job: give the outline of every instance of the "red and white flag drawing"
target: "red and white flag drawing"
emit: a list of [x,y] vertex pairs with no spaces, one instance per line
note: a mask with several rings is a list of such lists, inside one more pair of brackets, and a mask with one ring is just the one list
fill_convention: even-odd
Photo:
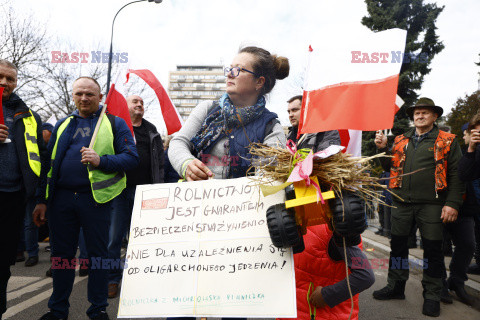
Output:
[[299,127],[299,134],[332,130],[347,129],[370,131],[379,130],[392,127],[395,113],[398,109],[396,105],[396,96],[399,76],[406,39],[406,31],[398,29],[392,29],[376,33],[370,33],[323,41],[321,45],[310,47],[309,59],[305,79],[302,110]]
[[183,120],[170,99],[166,91],[162,85],[159,81],[151,71],[146,69],[140,70],[135,70],[129,69],[126,76],[128,82],[130,74],[131,73],[135,74],[145,81],[154,91],[159,101],[163,117],[167,130],[167,134],[170,135],[180,130],[183,124]]

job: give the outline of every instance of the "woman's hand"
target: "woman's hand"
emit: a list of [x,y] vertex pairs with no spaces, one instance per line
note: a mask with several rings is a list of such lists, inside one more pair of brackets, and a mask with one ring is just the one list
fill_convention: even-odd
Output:
[[187,181],[193,181],[206,180],[214,175],[213,174],[210,170],[209,170],[207,166],[197,159],[194,159],[188,163],[187,168],[185,172],[185,177]]

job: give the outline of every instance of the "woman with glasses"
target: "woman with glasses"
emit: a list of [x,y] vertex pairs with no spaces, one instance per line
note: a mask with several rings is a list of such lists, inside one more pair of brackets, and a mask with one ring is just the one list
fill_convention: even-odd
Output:
[[[192,112],[182,128],[170,142],[168,156],[172,165],[177,172],[188,181],[205,180],[209,178],[224,179],[243,177],[247,175],[251,156],[248,152],[248,145],[253,142],[258,142],[274,146],[285,146],[286,142],[284,131],[277,118],[276,114],[266,109],[265,104],[265,95],[273,89],[277,79],[283,79],[289,75],[289,63],[287,58],[276,56],[261,48],[255,47],[242,48],[232,62],[230,67],[225,67],[226,85],[226,93],[217,101],[206,101],[199,104]],[[196,318],[168,318],[169,320],[180,319],[188,320]]]
[[175,170],[188,181],[204,180],[209,178],[224,179],[242,177],[246,176],[250,163],[251,156],[248,152],[248,147],[251,143],[258,142],[273,146],[285,146],[285,135],[276,115],[265,108],[265,97],[273,88],[277,79],[283,79],[289,75],[289,63],[286,57],[278,57],[261,48],[255,47],[242,48],[232,62],[230,67],[225,67],[226,85],[226,93],[217,101],[206,101],[199,104],[192,112],[182,128],[171,141],[168,156]]

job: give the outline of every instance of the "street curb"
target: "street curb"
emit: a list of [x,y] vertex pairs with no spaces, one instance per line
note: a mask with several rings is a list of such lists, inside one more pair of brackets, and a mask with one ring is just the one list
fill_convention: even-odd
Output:
[[[366,244],[387,255],[391,254],[390,253],[390,247],[382,243],[381,243],[369,238],[368,237],[365,233],[363,234],[362,235],[362,241]],[[467,287],[476,294],[480,294],[480,283],[476,281],[470,279],[465,282],[465,287]],[[415,268],[420,268],[423,266],[422,265],[415,262],[423,259],[416,256],[409,254],[408,259],[409,257],[409,261],[411,261]]]
[[[390,247],[387,246],[381,243],[375,241],[371,239],[364,237],[362,237],[362,241],[370,246],[375,248],[377,250],[388,255],[389,255],[390,251]],[[422,260],[414,256],[409,254],[408,258],[411,265],[413,265],[413,268],[417,270],[423,269],[423,263],[419,263],[416,261],[420,261]]]

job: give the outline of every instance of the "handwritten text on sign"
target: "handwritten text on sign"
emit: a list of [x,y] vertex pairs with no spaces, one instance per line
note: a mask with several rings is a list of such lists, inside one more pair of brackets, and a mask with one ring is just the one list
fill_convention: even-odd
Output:
[[280,193],[264,198],[252,181],[246,178],[226,180],[213,180],[173,184],[146,185],[137,187],[128,248],[119,307],[119,317],[209,316],[248,317],[292,317],[296,316],[295,285],[292,254],[290,250],[276,248],[272,244],[269,236],[265,213],[268,207],[284,201],[284,195]]

